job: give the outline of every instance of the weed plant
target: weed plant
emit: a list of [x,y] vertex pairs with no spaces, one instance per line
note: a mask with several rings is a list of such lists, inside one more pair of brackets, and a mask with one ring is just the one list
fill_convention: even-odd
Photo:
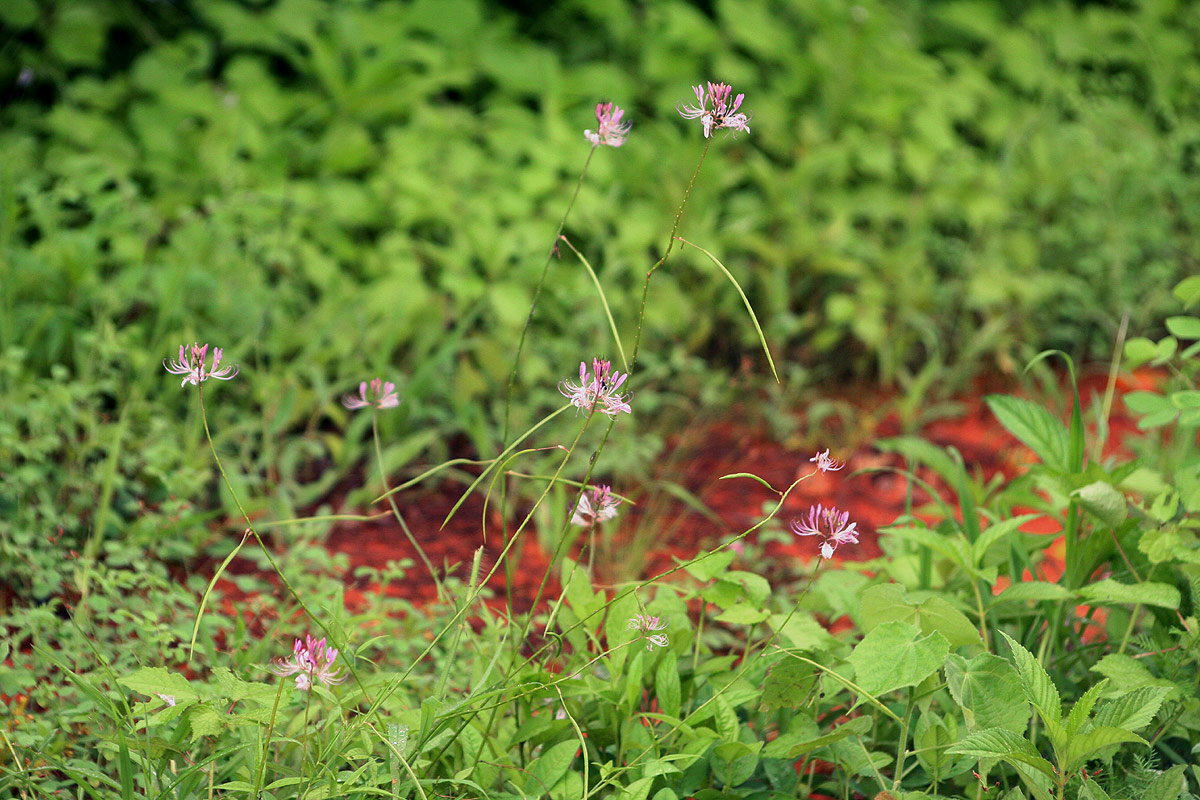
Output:
[[[748,470],[723,479],[761,483],[778,497],[755,525],[658,576],[609,586],[597,580],[590,556],[632,491],[608,448],[628,435],[628,418],[655,408],[641,355],[651,287],[684,253],[695,249],[745,310],[760,343],[764,374],[776,365],[739,277],[688,231],[696,195],[730,137],[759,126],[730,86],[709,82],[678,108],[700,145],[655,263],[644,272],[634,324],[624,334],[609,312],[608,336],[574,332],[580,368],[563,367],[560,407],[528,425],[505,425],[500,448],[479,462],[470,488],[499,510],[504,528],[480,531],[497,548],[451,575],[425,557],[408,567],[438,584],[438,600],[419,610],[375,597],[362,612],[347,611],[335,565],[321,565],[304,530],[330,520],[267,515],[269,486],[247,481],[225,463],[241,444],[222,438],[220,407],[229,392],[250,391],[265,365],[237,363],[234,350],[187,343],[162,364],[195,399],[187,419],[132,420],[115,385],[107,398],[78,398],[52,384],[32,387],[21,418],[32,458],[81,459],[110,475],[97,517],[168,537],[174,517],[196,513],[171,503],[168,487],[202,476],[197,456],[206,447],[244,534],[202,586],[193,574],[178,582],[165,563],[120,569],[137,538],[110,538],[100,522],[68,590],[39,583],[21,534],[79,510],[24,473],[6,546],[6,576],[38,602],[6,609],[0,687],[8,699],[0,756],[0,791],[17,797],[300,798],[739,798],[826,797],[1183,798],[1200,789],[1200,640],[1194,603],[1197,587],[1196,493],[1179,470],[1133,484],[1144,463],[1089,459],[1080,398],[1075,392],[1068,424],[1030,400],[994,395],[990,408],[1037,458],[1026,476],[981,486],[956,453],[907,437],[880,443],[941,475],[955,496],[903,517],[879,535],[884,558],[834,569],[831,556],[859,542],[853,511],[815,506],[788,527],[814,544],[811,574],[798,585],[776,586],[737,560],[759,529],[782,526],[781,510],[800,480],[845,468],[829,450],[818,452],[792,485],[777,488]],[[364,379],[341,405],[371,425],[377,502],[420,548],[404,519],[406,490],[463,463],[446,461],[392,486],[384,421],[406,407],[395,381]],[[585,272],[601,309],[612,311],[604,279],[563,232],[578,209],[572,197],[554,237],[512,356],[505,405],[519,406],[527,390],[531,324],[540,296],[567,271]],[[511,565],[536,518],[549,533],[552,561],[534,597],[490,597],[490,578]],[[270,582],[250,585],[275,614],[217,613],[230,599],[217,586],[245,558],[270,572]],[[620,158],[631,121],[612,103],[600,103],[580,186],[594,161]],[[122,432],[135,425],[159,426],[165,444],[142,476],[122,467]],[[1063,567],[1054,574],[1044,552],[1052,539],[1021,532],[1038,515],[1062,525]],[[1169,394],[1172,405],[1190,414],[1194,387]],[[1200,327],[1168,321],[1176,339],[1200,339]],[[1153,419],[1195,444],[1184,419]],[[530,485],[530,503],[512,503],[511,484]],[[316,394],[297,377],[291,401]],[[380,580],[400,579],[403,566],[378,569]],[[821,622],[840,618],[850,623],[833,634]],[[1194,283],[1183,284],[1180,299],[1195,301]],[[106,435],[117,444],[91,452]]]

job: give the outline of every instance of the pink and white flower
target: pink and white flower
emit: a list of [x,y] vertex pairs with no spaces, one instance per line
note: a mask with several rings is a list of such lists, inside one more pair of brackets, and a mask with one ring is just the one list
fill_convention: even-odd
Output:
[[822,557],[826,559],[831,558],[837,547],[843,544],[858,543],[858,535],[855,523],[848,523],[848,512],[840,511],[834,507],[825,508],[820,504],[811,507],[806,518],[798,518],[791,523],[791,529],[796,535],[803,536],[817,535],[823,539],[820,549]]
[[394,382],[385,382],[378,377],[368,382],[360,382],[358,397],[350,393],[343,397],[342,403],[347,409],[355,410],[371,406],[381,409],[399,407],[400,401],[396,393],[396,388]]
[[830,452],[827,448],[825,451],[816,453],[809,461],[816,463],[818,470],[822,472],[836,471],[841,469],[845,466],[843,462],[838,461],[830,456]]
[[572,524],[583,526],[592,526],[598,522],[613,518],[617,513],[617,506],[621,503],[621,499],[611,494],[610,486],[602,485],[590,489],[584,492],[577,504],[571,520]]
[[612,103],[601,103],[596,106],[596,114],[598,121],[597,131],[585,130],[585,136],[594,146],[605,145],[617,148],[623,144],[631,127],[631,123],[621,121],[624,111]]
[[664,634],[656,632],[665,629],[668,625],[657,616],[651,616],[639,614],[629,619],[627,629],[636,630],[644,634],[642,638],[647,641],[646,650],[653,650],[655,646],[666,648],[669,643],[668,637]]
[[610,362],[593,358],[593,366],[590,375],[585,361],[580,363],[580,380],[577,385],[565,379],[559,386],[560,393],[567,397],[574,406],[590,413],[596,411],[612,416],[622,413],[631,413],[631,408],[628,402],[629,395],[620,395],[619,390],[628,377],[627,373],[612,372]]
[[720,128],[749,132],[749,114],[737,112],[744,99],[744,94],[738,93],[731,106],[728,101],[733,88],[725,84],[708,82],[706,91],[705,86],[694,86],[693,90],[697,99],[697,103],[694,107],[681,103],[676,109],[686,119],[701,119],[705,138],[708,138],[713,130]]
[[208,343],[202,346],[195,342],[192,346],[180,345],[178,360],[169,362],[164,358],[163,366],[170,373],[184,376],[180,387],[190,384],[197,385],[210,378],[221,380],[230,380],[238,374],[240,368],[236,365],[219,366],[223,352],[221,348],[213,348],[213,357],[211,366],[207,365]]
[[282,677],[295,676],[295,685],[297,689],[307,692],[316,681],[331,686],[344,682],[345,677],[340,675],[340,669],[332,668],[338,654],[337,649],[327,647],[324,637],[318,640],[307,634],[304,640],[296,639],[293,648],[293,654],[290,659],[280,658],[273,659],[270,671]]

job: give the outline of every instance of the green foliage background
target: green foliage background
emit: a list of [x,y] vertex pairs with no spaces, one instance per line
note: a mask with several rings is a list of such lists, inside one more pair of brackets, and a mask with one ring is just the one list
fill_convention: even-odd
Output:
[[[704,139],[673,107],[701,80],[724,80],[746,95],[753,133],[713,143],[681,232],[718,255],[744,284],[793,390],[813,381],[868,375],[889,383],[932,361],[957,379],[995,368],[1010,371],[1045,346],[1106,358],[1123,312],[1144,333],[1170,306],[1170,286],[1196,266],[1200,14],[1191,3],[1082,4],[817,2],[562,2],[536,14],[476,0],[410,2],[7,2],[0,4],[0,330],[5,402],[34,385],[74,386],[71,412],[93,420],[92,440],[119,443],[108,485],[88,477],[102,508],[151,481],[162,498],[196,492],[196,478],[168,468],[169,462],[202,463],[194,420],[182,423],[175,454],[146,447],[162,440],[161,414],[194,415],[191,397],[172,386],[159,363],[185,340],[218,343],[245,371],[210,408],[217,438],[244,468],[239,479],[286,506],[314,501],[362,454],[359,433],[336,400],[365,377],[398,379],[408,401],[385,421],[389,464],[445,457],[456,434],[482,452],[495,447],[508,369],[550,238],[586,157],[595,102],[609,99],[627,108],[635,128],[625,147],[596,153],[567,232],[596,266],[624,335],[631,335],[644,273],[657,256]],[[647,402],[681,372],[717,378],[759,348],[738,297],[704,259],[684,256],[654,277],[639,393]],[[558,401],[554,387],[582,359],[614,352],[594,288],[577,262],[554,260],[518,382],[518,426]],[[3,463],[38,466],[37,493],[79,488],[77,442],[71,431],[35,430],[23,419],[2,429]],[[43,502],[23,489],[6,499],[35,531],[49,524]]]

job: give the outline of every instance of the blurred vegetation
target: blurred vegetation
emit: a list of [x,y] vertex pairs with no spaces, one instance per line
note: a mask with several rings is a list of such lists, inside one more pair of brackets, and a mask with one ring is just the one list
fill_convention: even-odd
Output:
[[[704,139],[673,111],[695,82],[721,79],[747,95],[752,134],[715,141],[680,232],[720,256],[746,289],[785,372],[788,392],[855,376],[908,385],[920,368],[951,386],[987,370],[1012,371],[1035,351],[1058,346],[1080,358],[1108,356],[1123,313],[1136,331],[1153,333],[1178,278],[1196,270],[1200,156],[1200,19],[1191,4],[1156,0],[1129,4],[938,2],[560,2],[544,13],[472,0],[410,2],[7,0],[0,4],[0,332],[5,407],[32,409],[31,385],[55,392],[73,431],[39,428],[32,410],[0,426],[0,463],[29,471],[3,502],[37,516],[47,493],[99,498],[100,512],[60,507],[65,546],[105,540],[89,530],[98,520],[115,526],[128,499],[148,485],[163,503],[216,485],[172,464],[204,464],[190,393],[178,392],[159,365],[183,341],[213,342],[244,370],[209,407],[218,444],[240,468],[234,478],[285,514],[321,498],[362,456],[366,418],[350,421],[336,399],[374,374],[399,381],[407,402],[384,426],[388,465],[440,460],[453,448],[495,451],[511,359],[553,231],[586,158],[594,104],[603,98],[628,108],[634,131],[624,148],[596,153],[566,232],[597,269],[621,330],[630,331],[645,271],[657,256]],[[647,427],[680,374],[697,384],[724,385],[730,366],[762,358],[740,300],[706,260],[685,254],[654,277],[639,388]],[[552,264],[518,382],[517,426],[559,401],[554,385],[582,359],[612,353],[606,321],[587,272],[567,256]],[[614,454],[632,467],[654,456],[653,437]],[[163,415],[193,415],[178,435],[162,431]],[[76,447],[84,433],[98,450]]]

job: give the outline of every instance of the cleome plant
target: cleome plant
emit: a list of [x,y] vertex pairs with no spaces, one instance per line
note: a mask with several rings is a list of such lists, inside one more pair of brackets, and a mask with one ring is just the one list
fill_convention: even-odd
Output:
[[[475,460],[449,459],[397,484],[385,431],[406,405],[403,379],[366,376],[340,403],[350,426],[371,424],[373,514],[265,515],[254,484],[226,465],[231,444],[214,431],[221,394],[255,381],[253,360],[212,343],[186,343],[161,366],[195,397],[194,425],[175,434],[204,444],[242,536],[210,553],[210,570],[177,583],[154,571],[134,579],[108,568],[82,569],[67,600],[48,594],[4,623],[13,634],[0,644],[0,691],[51,710],[40,716],[17,710],[0,725],[0,795],[34,798],[421,798],[696,800],[810,798],[1135,798],[1175,800],[1200,794],[1200,630],[1195,607],[1200,581],[1195,459],[1172,464],[1089,455],[1083,405],[1072,374],[1069,422],[1029,399],[1000,395],[988,399],[994,415],[1037,461],[1018,478],[987,481],[969,474],[959,453],[906,436],[877,443],[907,459],[910,491],[930,498],[878,532],[879,558],[841,562],[867,535],[854,511],[819,503],[789,519],[797,485],[816,476],[833,482],[857,465],[826,448],[797,464],[795,481],[779,488],[750,470],[720,477],[770,496],[754,524],[650,577],[612,582],[602,576],[596,552],[616,548],[610,530],[642,498],[613,455],[633,416],[653,413],[663,379],[639,361],[654,278],[692,254],[747,311],[768,374],[778,381],[775,358],[736,271],[684,234],[707,158],[758,125],[743,94],[724,83],[704,82],[676,110],[699,150],[656,259],[646,267],[633,324],[616,323],[602,277],[566,232],[581,192],[572,195],[552,236],[507,373],[498,447]],[[373,581],[429,580],[437,597],[421,608],[373,592],[355,607],[309,530],[336,520],[385,518],[413,545],[420,562],[369,569]],[[578,330],[578,364],[561,365],[560,383],[526,367],[540,301],[562,290],[555,276],[564,269],[585,272],[607,322],[606,342]],[[482,501],[479,550],[459,569],[435,563],[405,516],[416,487],[452,474],[468,485],[446,522]],[[578,187],[595,159],[616,159],[637,141],[636,118],[604,100],[583,136],[589,147]],[[548,565],[532,594],[496,594],[494,577],[514,568],[532,531],[550,543]],[[795,536],[812,546],[809,566],[773,583],[759,570],[759,536]],[[1194,388],[1166,395],[1178,416],[1153,415],[1154,424],[1194,445]],[[534,422],[522,424],[524,398],[555,396],[560,405]],[[1050,557],[1057,538],[1025,532],[1043,519],[1060,529],[1063,555]],[[1196,327],[1168,321],[1174,336],[1191,337]],[[1154,358],[1175,357],[1173,346],[1158,344]],[[1179,297],[1195,301],[1194,282]]]

